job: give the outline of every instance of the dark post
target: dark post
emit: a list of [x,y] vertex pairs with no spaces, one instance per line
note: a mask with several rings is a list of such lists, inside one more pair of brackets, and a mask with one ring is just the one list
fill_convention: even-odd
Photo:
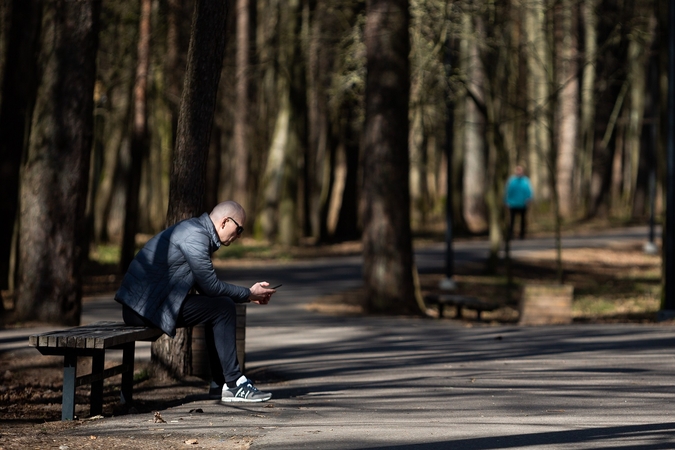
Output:
[[451,45],[450,38],[446,38],[445,61],[445,69],[448,86],[446,94],[446,121],[445,126],[446,130],[446,141],[445,146],[447,162],[447,182],[446,205],[446,232],[445,279],[442,280],[439,287],[446,290],[453,290],[456,286],[453,279],[454,273],[453,227],[453,181],[452,177],[453,171],[453,167],[452,163],[454,150],[453,148],[454,132],[454,107],[449,86],[449,82],[452,70],[451,61]]
[[666,222],[663,234],[665,243],[664,248],[664,295],[662,301],[661,317],[675,316],[675,286],[672,279],[673,269],[673,259],[675,255],[675,153],[675,4],[669,2],[669,25],[668,97],[668,135],[667,148],[666,208]]
[[655,208],[656,186],[657,151],[658,139],[658,132],[657,127],[659,115],[658,104],[658,81],[659,73],[658,62],[656,58],[652,57],[650,61],[649,72],[650,87],[649,92],[649,102],[647,107],[650,112],[649,119],[644,121],[648,131],[648,144],[647,157],[649,169],[648,189],[649,203],[649,239],[643,248],[644,252],[655,256],[658,252],[658,248],[655,243]]

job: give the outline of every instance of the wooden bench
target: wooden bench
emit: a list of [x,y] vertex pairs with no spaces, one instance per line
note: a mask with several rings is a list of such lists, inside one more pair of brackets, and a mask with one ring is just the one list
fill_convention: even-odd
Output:
[[456,318],[463,318],[462,309],[476,310],[477,314],[477,320],[481,320],[481,313],[484,311],[492,311],[498,308],[497,304],[471,297],[459,295],[447,294],[429,294],[425,296],[425,303],[428,305],[434,305],[438,307],[439,318],[443,318],[444,308],[447,306],[452,306],[456,307]]
[[[29,336],[29,344],[45,355],[55,355],[64,356],[64,368],[62,410],[62,420],[73,420],[75,415],[75,387],[91,384],[90,409],[91,416],[101,415],[103,402],[103,380],[122,373],[121,392],[122,403],[130,403],[132,398],[135,346],[135,341],[154,341],[163,334],[159,329],[144,327],[132,327],[120,322],[99,322],[94,324]],[[105,370],[105,352],[112,349],[123,350],[122,364]],[[92,374],[77,377],[77,363],[78,357],[92,357]]]

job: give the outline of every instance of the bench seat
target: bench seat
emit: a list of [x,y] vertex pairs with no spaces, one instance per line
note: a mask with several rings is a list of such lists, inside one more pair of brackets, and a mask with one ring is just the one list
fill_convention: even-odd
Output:
[[[132,396],[135,348],[135,341],[154,341],[163,334],[161,330],[153,328],[128,326],[120,322],[99,322],[91,324],[29,336],[29,345],[34,347],[44,355],[55,355],[64,356],[64,372],[62,406],[62,420],[73,420],[75,415],[75,387],[91,384],[90,411],[91,416],[102,414],[103,401],[103,380],[122,373],[121,398],[123,403],[131,402]],[[106,350],[123,350],[122,365],[104,370]],[[77,377],[77,357],[92,357],[92,372],[88,375]]]
[[429,294],[425,296],[425,303],[428,305],[436,305],[438,308],[439,318],[443,318],[444,308],[447,306],[452,306],[456,307],[456,318],[463,318],[462,309],[476,310],[477,314],[477,320],[481,320],[481,313],[484,311],[493,311],[498,308],[497,304],[472,297],[460,295],[448,294]]

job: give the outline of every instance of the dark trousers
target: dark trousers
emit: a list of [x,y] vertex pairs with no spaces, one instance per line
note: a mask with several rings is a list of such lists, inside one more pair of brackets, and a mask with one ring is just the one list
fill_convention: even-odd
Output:
[[510,214],[510,224],[508,234],[508,239],[511,240],[513,236],[515,221],[517,215],[520,215],[520,234],[519,236],[521,240],[524,239],[526,231],[526,216],[527,208],[526,207],[522,208],[509,208]]
[[[236,309],[234,301],[227,297],[209,297],[201,295],[187,295],[177,322],[177,327],[190,327],[201,324],[205,324],[205,337],[213,381],[219,385],[235,381],[242,375],[237,358],[236,343]],[[126,306],[123,306],[123,320],[127,325],[138,326],[155,326]]]

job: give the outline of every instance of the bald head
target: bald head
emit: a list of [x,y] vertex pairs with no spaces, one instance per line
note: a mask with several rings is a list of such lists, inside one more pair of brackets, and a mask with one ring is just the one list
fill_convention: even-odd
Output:
[[229,217],[233,218],[238,222],[243,224],[245,222],[246,216],[245,212],[242,206],[236,202],[232,201],[227,201],[220,203],[214,207],[210,214],[212,221],[216,224],[220,222],[224,219]]

